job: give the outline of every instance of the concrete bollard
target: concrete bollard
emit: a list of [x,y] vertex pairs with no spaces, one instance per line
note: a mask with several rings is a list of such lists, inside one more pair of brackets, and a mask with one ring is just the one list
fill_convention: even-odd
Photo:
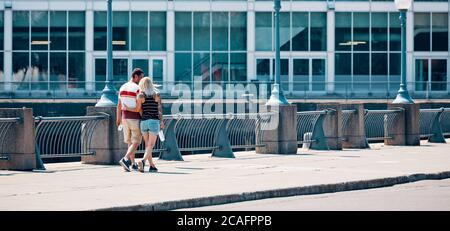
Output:
[[21,109],[0,109],[0,118],[12,118],[19,117],[20,121],[12,124],[9,128],[5,137],[4,144],[4,149],[0,155],[3,157],[0,161],[0,170],[32,170],[36,168],[35,143],[35,132],[33,112],[32,108],[23,108]]
[[270,107],[268,108],[270,112],[276,112],[276,115],[273,117],[276,123],[274,129],[268,130],[257,130],[257,136],[258,142],[256,143],[264,145],[256,147],[256,153],[265,154],[297,154],[297,121],[296,117],[297,107],[294,103],[294,105],[284,105],[276,107]]
[[403,116],[403,120],[401,117],[399,121],[394,122],[392,125],[387,127],[389,134],[396,134],[395,139],[384,140],[386,145],[397,145],[416,146],[420,146],[420,125],[419,121],[420,105],[418,104],[396,104],[388,103],[388,109],[404,108]]
[[324,110],[329,109],[334,110],[334,112],[328,113],[325,117],[323,127],[326,141],[330,150],[342,150],[342,123],[341,125],[342,117],[342,106],[337,103],[329,103],[325,104],[317,104],[317,110]]
[[343,138],[342,147],[345,148],[349,148],[360,149],[369,148],[366,137],[365,128],[365,124],[364,119],[365,113],[364,104],[343,104],[342,107],[343,110],[348,110],[353,111],[344,116],[343,112],[343,120],[347,115],[348,118],[345,124],[343,122],[342,133]]
[[91,156],[82,156],[82,163],[87,164],[118,164],[118,162],[125,154],[127,150],[127,144],[124,143],[123,138],[123,132],[118,130],[116,123],[116,107],[100,107],[88,106],[87,109],[87,115],[98,115],[104,113],[110,115],[109,120],[105,120],[101,122],[97,125],[96,130],[92,137],[91,146],[91,150],[95,152],[95,155]]

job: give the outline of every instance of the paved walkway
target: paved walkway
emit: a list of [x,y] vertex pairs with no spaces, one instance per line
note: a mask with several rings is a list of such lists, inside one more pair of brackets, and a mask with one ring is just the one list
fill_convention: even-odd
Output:
[[371,150],[317,151],[299,149],[298,155],[278,155],[256,154],[252,152],[238,152],[235,159],[212,158],[207,155],[199,155],[185,156],[185,162],[179,162],[156,160],[160,173],[123,172],[120,166],[83,165],[79,163],[69,163],[47,164],[45,172],[0,171],[0,210],[79,210],[116,209],[150,210],[173,209],[278,196],[320,193],[383,186],[428,178],[450,178],[450,139],[447,144],[429,144],[425,142],[419,147],[402,147],[384,146],[380,144],[373,145]]

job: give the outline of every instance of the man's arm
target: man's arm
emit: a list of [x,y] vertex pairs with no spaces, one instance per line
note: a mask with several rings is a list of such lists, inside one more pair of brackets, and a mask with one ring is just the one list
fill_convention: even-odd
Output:
[[119,98],[117,106],[116,115],[116,119],[117,117],[116,122],[116,123],[118,127],[121,123],[122,119],[122,110],[121,106],[122,104],[120,98]]

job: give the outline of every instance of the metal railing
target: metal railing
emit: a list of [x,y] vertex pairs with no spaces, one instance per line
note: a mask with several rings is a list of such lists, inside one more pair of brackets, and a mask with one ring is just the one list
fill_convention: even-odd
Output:
[[440,117],[443,110],[444,109],[420,109],[419,116],[420,136],[422,138],[427,138],[433,135],[434,133],[433,128],[433,124],[437,121],[439,124]]
[[[57,117],[35,117],[36,135],[35,134],[36,147],[36,151],[41,158],[70,157],[79,157],[83,155],[95,155],[95,153],[90,149],[92,137],[97,125],[102,121],[108,119],[109,115],[105,114],[103,115],[87,116]],[[95,131],[98,132],[108,132],[106,131]]]
[[368,141],[382,141],[385,139],[390,139],[393,137],[386,133],[388,130],[387,128],[393,125],[399,115],[402,111],[401,109],[381,110],[367,110],[366,108],[365,113],[365,119],[364,117],[366,137]]
[[9,157],[7,155],[3,155],[7,153],[5,153],[5,145],[7,136],[10,130],[12,125],[21,121],[21,119],[20,117],[16,117],[14,118],[0,118],[0,161],[5,160],[5,161],[9,160]]
[[328,110],[314,111],[297,112],[297,141],[298,145],[305,147],[315,146],[319,149],[328,149],[328,146],[325,140],[324,132],[323,127],[324,116],[330,113],[335,113],[335,110],[327,109]]
[[343,132],[342,134],[343,136],[342,140],[346,141],[347,139],[348,141],[347,134],[344,133],[346,131],[349,124],[350,119],[353,114],[357,113],[357,110],[353,109],[349,110],[342,110],[341,128]]
[[[153,152],[160,152],[160,158],[170,160],[182,160],[181,153],[191,152],[212,151],[213,155],[224,157],[234,157],[231,150],[240,149],[253,149],[259,146],[264,146],[264,144],[257,144],[257,136],[263,135],[264,124],[269,122],[274,113],[249,113],[245,114],[187,114],[165,115],[164,120],[165,126],[164,130],[166,142],[161,142],[158,136]],[[137,153],[145,153],[145,145],[143,141],[138,148]]]
[[446,136],[450,136],[450,108],[444,108],[444,110],[440,118],[440,123],[443,135]]

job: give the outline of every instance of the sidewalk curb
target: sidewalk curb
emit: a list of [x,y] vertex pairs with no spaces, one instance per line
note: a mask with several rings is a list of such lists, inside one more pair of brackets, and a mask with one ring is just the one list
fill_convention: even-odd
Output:
[[94,211],[162,211],[198,207],[216,205],[239,202],[272,198],[293,196],[318,194],[339,192],[357,190],[379,188],[425,180],[438,180],[450,178],[450,171],[444,171],[446,172],[434,173],[420,173],[403,176],[383,178],[368,180],[355,181],[339,183],[294,187],[242,193],[195,198],[146,204],[105,208],[101,209],[94,209]]

